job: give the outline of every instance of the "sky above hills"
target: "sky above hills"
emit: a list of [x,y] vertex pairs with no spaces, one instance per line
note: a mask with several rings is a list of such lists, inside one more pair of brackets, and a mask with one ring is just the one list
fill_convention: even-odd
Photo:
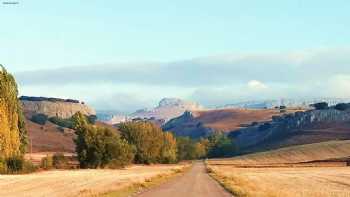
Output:
[[85,100],[96,108],[129,111],[144,107],[150,107],[163,97],[177,97],[194,100],[208,106],[220,105],[242,100],[273,98],[326,97],[350,97],[350,32],[350,2],[345,0],[325,1],[308,0],[280,1],[275,0],[259,1],[226,0],[218,1],[182,1],[65,1],[18,0],[18,4],[5,4],[0,0],[0,16],[1,20],[0,37],[0,63],[15,75],[20,85],[20,94],[26,95],[64,97]]

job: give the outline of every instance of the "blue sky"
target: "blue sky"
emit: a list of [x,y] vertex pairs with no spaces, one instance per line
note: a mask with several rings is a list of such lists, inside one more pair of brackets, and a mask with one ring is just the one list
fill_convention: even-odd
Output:
[[[339,71],[328,77],[330,81],[341,76],[344,82],[350,73],[347,69],[350,43],[350,1],[293,0],[289,1],[256,0],[188,1],[183,0],[171,1],[84,1],[60,0],[52,1],[30,0],[18,0],[19,4],[13,5],[0,4],[0,63],[17,76],[22,94],[67,97],[72,97],[89,101],[97,108],[109,108],[125,110],[132,110],[137,107],[154,105],[156,101],[165,96],[180,97],[214,105],[218,105],[240,99],[254,99],[258,93],[241,95],[236,93],[255,81],[261,83],[267,97],[284,97],[296,95],[315,96],[333,96],[342,97],[349,96],[326,91],[320,94],[306,90],[301,92],[295,90],[299,80],[293,75],[270,80],[269,73],[281,69],[285,66],[294,71],[302,73],[307,67],[332,66],[336,71],[339,66]],[[209,60],[213,69],[219,67],[217,75],[224,75],[227,70],[237,71],[242,68],[240,75],[246,75],[243,68],[247,69],[247,77],[237,77],[233,72],[231,77],[240,79],[231,81],[229,77],[217,78],[221,83],[207,83],[201,78],[192,77],[203,64],[207,65]],[[95,71],[102,66],[99,77],[94,77],[94,73],[82,72],[89,77],[77,76],[77,81],[70,78],[45,85],[44,79],[51,75],[45,73],[62,73],[61,70],[77,69],[82,71],[91,70]],[[159,75],[153,76],[156,80],[152,83],[145,82],[148,75],[142,75],[141,70],[149,69],[169,75],[169,85],[162,85],[165,79]],[[178,73],[188,85],[176,83],[176,78],[169,69],[169,64],[178,66],[183,69]],[[249,69],[257,68],[260,63],[265,67],[260,74],[266,77],[249,73]],[[222,99],[210,98],[211,92],[222,91]],[[120,77],[127,66],[129,76],[136,72],[138,77]],[[317,81],[325,81],[321,78],[317,78],[305,89],[313,89]],[[106,76],[107,81],[102,77],[111,74],[110,70],[115,71],[115,78],[124,78],[118,81],[112,76]],[[324,77],[322,70],[318,70],[316,76]],[[211,78],[210,71],[200,76]],[[90,78],[91,86],[86,86],[86,78]],[[92,86],[104,92],[91,91]],[[236,61],[221,62],[234,57]],[[296,62],[306,67],[295,67]],[[102,100],[111,105],[100,105]],[[236,59],[246,60],[244,64]]]

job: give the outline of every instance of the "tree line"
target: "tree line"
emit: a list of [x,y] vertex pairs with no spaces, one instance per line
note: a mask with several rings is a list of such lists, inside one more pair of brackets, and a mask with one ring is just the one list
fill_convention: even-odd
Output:
[[215,133],[207,138],[203,138],[198,140],[194,140],[187,137],[176,137],[170,132],[165,132],[158,126],[152,123],[145,121],[127,122],[122,124],[118,127],[119,133],[114,132],[109,129],[91,124],[88,120],[86,116],[78,112],[72,118],[77,136],[75,140],[77,157],[81,168],[117,168],[125,166],[132,163],[141,164],[170,163],[175,163],[184,160],[189,160],[214,157],[225,157],[234,155],[237,150],[232,140],[222,133]]

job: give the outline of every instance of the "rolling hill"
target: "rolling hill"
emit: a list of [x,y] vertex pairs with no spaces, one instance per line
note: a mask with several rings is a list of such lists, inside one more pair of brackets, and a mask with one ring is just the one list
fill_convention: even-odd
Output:
[[[179,136],[189,136],[195,138],[206,136],[215,131],[222,131],[227,132],[248,126],[254,122],[262,122],[271,120],[273,116],[277,116],[281,115],[280,110],[274,109],[219,109],[215,110],[195,111],[190,112],[186,112],[182,115],[167,122],[163,127],[164,130],[172,131],[174,133]],[[295,112],[297,110],[288,110],[287,113]]]

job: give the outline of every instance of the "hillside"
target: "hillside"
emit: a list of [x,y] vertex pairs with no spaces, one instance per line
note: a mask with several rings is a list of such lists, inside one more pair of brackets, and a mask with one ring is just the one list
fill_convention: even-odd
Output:
[[328,141],[333,140],[350,140],[350,111],[342,111],[332,108],[328,109],[320,110],[312,110],[304,112],[299,112],[278,117],[273,117],[272,121],[261,123],[237,130],[230,133],[229,136],[233,138],[237,146],[244,152],[252,152],[279,148],[283,147]]
[[[31,152],[35,153],[40,152],[58,152],[75,153],[75,145],[73,141],[75,137],[74,130],[67,128],[60,128],[59,126],[47,121],[45,125],[40,125],[33,122],[27,119],[26,120],[26,127],[30,141],[32,142],[32,146],[29,146],[27,152]],[[115,132],[119,132],[116,128],[110,125],[106,124],[102,122],[96,122],[96,125],[108,128]]]
[[[222,131],[227,132],[241,128],[249,125],[254,122],[270,121],[273,116],[277,116],[281,115],[280,111],[275,109],[251,110],[253,109],[218,109],[216,110],[211,110],[199,111],[187,112],[180,116],[171,120],[164,125],[162,129],[168,130],[173,132],[177,135],[184,136],[198,137],[205,136],[209,134],[214,131]],[[290,110],[288,112],[294,112],[294,110]]]
[[41,152],[74,152],[75,147],[74,144],[73,139],[75,135],[72,130],[67,129],[63,132],[59,130],[57,125],[48,122],[43,126],[35,123],[29,120],[26,120],[26,127],[31,144],[28,148],[28,152],[34,152],[32,153]]

